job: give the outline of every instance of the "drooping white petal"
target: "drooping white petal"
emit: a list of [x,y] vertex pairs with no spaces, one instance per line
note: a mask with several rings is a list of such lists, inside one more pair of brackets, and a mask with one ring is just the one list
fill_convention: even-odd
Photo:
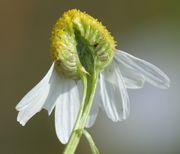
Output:
[[94,124],[96,120],[98,113],[100,105],[102,101],[101,102],[100,91],[100,82],[98,81],[95,94],[92,106],[88,119],[86,123],[86,126],[84,127],[88,128],[92,127]]
[[144,85],[145,80],[143,76],[135,70],[133,69],[128,68],[127,65],[126,65],[123,63],[119,62],[118,57],[116,54],[114,60],[118,63],[118,67],[120,68],[121,73],[123,77],[123,79],[125,83],[126,88],[131,89],[138,89],[143,87]]
[[59,82],[58,80],[59,87],[60,85],[59,91],[61,94],[57,99],[55,105],[55,126],[57,135],[60,141],[64,144],[66,144],[68,141],[73,129],[77,117],[78,111],[79,113],[80,102],[78,90],[78,88],[74,80],[69,80],[59,76]]
[[16,108],[16,110],[20,111],[21,110],[33,102],[34,102],[34,99],[40,96],[38,95],[41,93],[42,93],[44,88],[48,83],[50,79],[54,69],[54,62],[47,73],[40,82],[25,95],[17,105]]
[[144,85],[144,77],[140,74],[135,71],[137,70],[134,70],[127,68],[127,66],[121,63],[118,63],[120,62],[116,60],[116,56],[114,59],[117,63],[123,77],[123,79],[125,83],[126,88],[131,89],[138,89],[143,87]]
[[144,83],[144,79],[142,78],[140,77],[142,76],[138,76],[141,78],[137,79],[139,78],[134,79],[125,77],[123,75],[123,80],[125,84],[126,88],[131,89],[138,89],[143,87]]
[[100,91],[102,99],[102,106],[106,113],[109,118],[113,121],[120,121],[126,119],[129,113],[129,99],[127,91],[118,65],[114,60],[101,74],[100,77]]
[[49,81],[50,85],[50,91],[48,96],[43,106],[43,108],[47,110],[49,115],[51,114],[56,104],[59,97],[63,92],[63,86],[62,82],[64,81],[62,77],[60,75],[62,74],[60,74],[55,70],[57,69],[54,69],[51,77]]
[[115,60],[119,62],[121,67],[121,64],[128,70],[135,72],[140,75],[144,77],[145,81],[146,81],[155,86],[161,88],[168,88],[170,84],[170,81],[167,75],[158,68],[152,64],[146,61],[135,57],[125,52],[118,50],[117,51],[115,56]]
[[30,92],[28,92],[18,104],[16,107],[16,108],[19,112],[17,117],[17,121],[24,126],[29,119],[34,115],[41,110],[43,105],[44,105],[45,101],[48,96],[50,88],[50,86],[49,81],[52,75],[52,74],[54,67],[54,63],[53,63],[47,74],[45,76]]
[[17,120],[23,127],[27,122],[31,117],[32,117],[38,112],[41,110],[44,103],[48,95],[49,91],[49,85],[47,85],[46,87],[45,85],[43,92],[38,95],[38,97],[34,98],[32,103],[27,106],[25,106],[27,107],[19,111],[17,118]]

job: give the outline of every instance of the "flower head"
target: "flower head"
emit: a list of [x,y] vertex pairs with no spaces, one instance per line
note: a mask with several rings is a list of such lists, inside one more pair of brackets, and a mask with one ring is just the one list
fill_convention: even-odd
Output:
[[87,14],[75,9],[65,12],[64,14],[56,23],[52,30],[51,37],[51,52],[53,59],[56,63],[58,70],[66,76],[72,78],[79,78],[80,74],[87,73],[91,74],[95,68],[101,70],[109,63],[110,63],[114,55],[115,49],[115,43],[114,39],[103,25],[95,19]]
[[[132,89],[142,88],[145,82],[147,82],[159,88],[168,88],[170,83],[169,78],[159,69],[155,66],[141,59],[135,57],[125,52],[115,49],[115,42],[113,38],[102,24],[87,14],[74,9],[64,13],[63,17],[59,19],[52,30],[51,39],[51,52],[53,59],[53,63],[48,72],[45,76],[31,91],[26,94],[16,107],[19,112],[17,119],[24,126],[28,120],[43,108],[48,110],[49,116],[55,107],[55,122],[56,132],[58,137],[62,143],[67,143],[71,134],[72,134],[73,129],[82,129],[91,127],[95,122],[99,109],[100,108],[104,110],[109,118],[113,121],[120,121],[126,119],[129,113],[129,97],[127,92],[127,88]],[[83,99],[84,106],[79,102]],[[84,121],[86,125],[84,127]],[[83,80],[85,78],[88,80]]]

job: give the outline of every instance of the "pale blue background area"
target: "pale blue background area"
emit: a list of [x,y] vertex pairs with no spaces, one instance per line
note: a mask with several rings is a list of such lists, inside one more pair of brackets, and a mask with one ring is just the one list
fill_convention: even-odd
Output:
[[[93,1],[85,1],[75,0],[71,1],[49,0],[15,0],[0,0],[0,62],[1,95],[0,100],[1,105],[0,112],[0,153],[5,154],[60,154],[64,148],[58,140],[55,133],[54,126],[54,114],[49,118],[46,111],[43,111],[37,115],[24,127],[20,126],[16,121],[17,113],[14,108],[17,103],[26,92],[38,82],[47,71],[51,63],[49,56],[49,39],[51,28],[57,19],[64,11],[75,7],[85,11],[102,21],[112,33],[115,37],[118,43],[118,48],[150,62],[161,68],[171,78],[171,87],[167,90],[161,90],[146,84],[144,88],[140,90],[129,90],[131,102],[131,112],[129,117],[126,121],[119,123],[114,123],[109,120],[101,110],[94,127],[89,130],[93,137],[102,154],[180,154],[180,87],[180,4],[178,1],[156,0],[149,1],[145,0],[129,1],[114,0],[108,1],[103,0]],[[77,154],[90,154],[90,150],[86,140],[83,138],[78,149]]]

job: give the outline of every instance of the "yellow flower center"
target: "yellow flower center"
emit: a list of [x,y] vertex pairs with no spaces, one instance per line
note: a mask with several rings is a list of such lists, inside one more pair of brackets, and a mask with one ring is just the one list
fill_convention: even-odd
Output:
[[96,19],[85,13],[75,9],[65,12],[63,16],[57,21],[52,30],[51,37],[51,54],[53,59],[56,63],[57,69],[61,72],[66,76],[72,78],[79,78],[80,73],[84,73],[86,72],[90,74],[97,69],[102,70],[106,65],[110,63],[114,55],[115,49],[115,43],[114,39],[110,34],[106,28]]

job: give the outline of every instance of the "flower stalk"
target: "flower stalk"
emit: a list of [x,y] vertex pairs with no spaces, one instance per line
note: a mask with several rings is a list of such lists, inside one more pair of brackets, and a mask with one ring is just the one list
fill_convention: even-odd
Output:
[[100,154],[98,149],[95,144],[90,134],[85,130],[84,129],[83,133],[88,141],[90,145],[92,153],[93,154]]
[[[82,77],[83,85],[83,97],[80,109],[75,125],[72,133],[68,143],[64,151],[64,154],[74,154],[78,145],[82,135],[84,131],[84,128],[90,112],[92,106],[93,100],[95,93],[97,84],[98,74],[100,73],[96,73],[96,71],[94,71],[94,72],[91,76],[87,75],[86,75]],[[97,150],[98,149],[94,150],[97,151]],[[91,144],[90,146],[92,147]]]

